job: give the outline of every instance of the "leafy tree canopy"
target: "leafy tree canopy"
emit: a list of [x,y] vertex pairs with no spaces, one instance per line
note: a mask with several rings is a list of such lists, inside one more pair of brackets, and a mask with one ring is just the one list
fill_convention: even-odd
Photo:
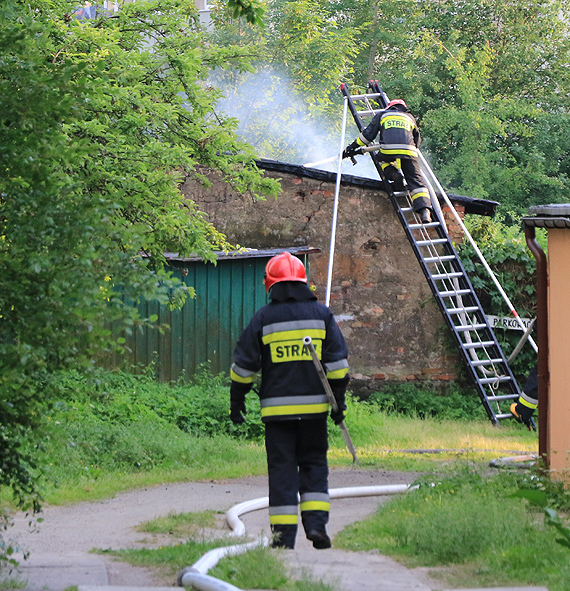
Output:
[[220,92],[205,83],[211,69],[233,66],[246,69],[248,58],[240,47],[217,48],[206,40],[193,2],[182,0],[139,1],[124,5],[119,13],[99,15],[95,20],[79,21],[73,17],[74,2],[59,0],[3,0],[0,11],[0,241],[0,485],[11,486],[21,507],[30,499],[36,503],[36,432],[42,408],[51,402],[50,377],[55,370],[83,361],[92,362],[98,354],[113,347],[108,327],[115,321],[132,326],[151,319],[139,319],[134,309],[122,302],[145,298],[174,303],[186,295],[163,268],[163,252],[193,253],[214,261],[213,250],[232,248],[189,200],[184,200],[178,190],[179,181],[190,175],[200,179],[199,164],[218,171],[238,190],[260,196],[278,193],[276,181],[264,179],[255,166],[253,149],[235,136],[236,121],[215,111]]

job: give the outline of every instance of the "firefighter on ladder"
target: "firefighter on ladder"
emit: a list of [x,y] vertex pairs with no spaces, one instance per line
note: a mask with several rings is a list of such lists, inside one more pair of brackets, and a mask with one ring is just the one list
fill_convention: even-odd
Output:
[[371,144],[378,134],[380,147],[378,154],[383,163],[382,168],[386,177],[395,187],[403,173],[412,201],[413,209],[420,217],[422,223],[429,223],[431,219],[431,200],[423,179],[418,161],[418,150],[421,140],[420,134],[415,119],[409,111],[405,102],[401,99],[396,99],[389,102],[385,110],[376,114],[369,125],[361,132],[357,139],[347,146],[343,153],[343,158],[352,158],[357,154],[361,153],[360,148]]
[[327,455],[328,444],[327,419],[329,407],[324,389],[309,352],[303,345],[303,338],[310,335],[324,367],[338,406],[338,413],[331,412],[331,417],[337,425],[344,419],[346,389],[349,379],[346,343],[330,309],[319,302],[308,286],[305,268],[302,262],[287,251],[272,258],[267,264],[264,282],[271,302],[258,310],[238,341],[231,370],[230,417],[234,424],[244,423],[245,397],[252,387],[254,374],[261,370],[261,384],[259,390],[262,420],[264,424],[269,486],[269,513],[274,547],[293,549],[297,532],[299,496],[302,523],[306,536],[316,549],[331,548],[331,542],[326,530],[330,506]]

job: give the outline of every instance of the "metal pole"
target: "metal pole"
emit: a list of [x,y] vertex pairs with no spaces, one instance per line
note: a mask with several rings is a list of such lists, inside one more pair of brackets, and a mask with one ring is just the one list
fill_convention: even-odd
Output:
[[[320,360],[312,343],[312,338],[306,335],[303,339],[303,343],[310,353],[316,369],[324,388],[329,402],[334,411],[338,412],[338,405],[326,376]],[[353,463],[358,462],[356,452],[346,426],[343,419],[339,425],[346,444],[349,451],[353,458]]]
[[348,103],[348,98],[345,96],[343,112],[343,118],[340,145],[338,159],[338,165],[334,200],[333,217],[329,253],[328,270],[325,303],[329,307],[330,301],[334,254],[338,207],[338,202],[342,172],[342,153],[344,148]]

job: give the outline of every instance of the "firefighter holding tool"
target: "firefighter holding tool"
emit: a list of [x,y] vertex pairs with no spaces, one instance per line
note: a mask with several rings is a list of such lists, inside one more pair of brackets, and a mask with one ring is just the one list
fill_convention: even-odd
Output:
[[430,196],[422,177],[418,159],[418,151],[421,141],[420,135],[415,118],[410,113],[406,104],[401,98],[389,102],[386,109],[376,114],[369,125],[361,132],[357,139],[347,146],[343,152],[343,158],[354,158],[355,154],[363,153],[360,149],[364,146],[369,146],[378,135],[379,146],[378,157],[383,162],[382,167],[385,176],[395,187],[400,181],[402,173],[412,200],[413,209],[420,217],[422,223],[431,223],[431,203]]
[[330,309],[319,301],[308,286],[305,267],[301,261],[286,251],[268,260],[264,282],[271,302],[256,312],[237,343],[231,369],[230,416],[235,425],[244,422],[245,397],[252,387],[254,374],[261,371],[261,383],[259,392],[262,420],[264,424],[269,486],[269,513],[274,547],[294,549],[298,524],[299,500],[302,525],[306,535],[316,549],[331,548],[331,542],[326,530],[330,506],[327,454],[328,447],[327,420],[329,406],[326,393],[303,339],[309,335],[323,365],[338,407],[330,416],[337,425],[344,420],[346,387],[349,381],[346,343]]

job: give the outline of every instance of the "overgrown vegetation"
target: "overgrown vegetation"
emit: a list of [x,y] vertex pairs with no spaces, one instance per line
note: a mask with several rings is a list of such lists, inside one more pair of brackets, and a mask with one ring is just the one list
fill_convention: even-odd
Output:
[[[508,224],[504,216],[497,219],[485,218],[481,216],[470,216],[467,221],[467,226],[480,250],[521,317],[531,319],[536,317],[536,261],[527,246],[518,215],[513,214]],[[490,315],[503,316],[512,316],[495,285],[487,273],[470,243],[466,240],[459,248],[460,257],[485,312]],[[536,354],[528,343],[511,363],[511,368],[522,385],[531,369],[537,362]],[[499,328],[494,331],[507,357],[513,351],[522,335],[522,331],[504,330]],[[541,247],[546,253],[547,249],[545,233],[539,231],[536,236]],[[536,339],[536,328],[531,335]]]
[[[264,177],[255,166],[253,149],[235,135],[236,120],[215,112],[220,93],[204,83],[211,70],[232,67],[248,69],[249,57],[240,49],[209,45],[194,3],[181,0],[153,0],[124,3],[118,13],[102,11],[94,21],[77,21],[73,16],[77,1],[6,0],[0,4],[0,51],[5,58],[0,64],[0,154],[3,170],[0,181],[0,355],[0,485],[12,487],[19,505],[37,507],[37,430],[53,399],[52,374],[62,369],[94,364],[103,352],[114,351],[123,342],[114,340],[108,326],[113,322],[128,329],[157,319],[139,317],[135,307],[124,303],[145,299],[175,306],[192,292],[163,270],[164,252],[190,253],[215,261],[214,251],[233,248],[179,190],[179,182],[188,177],[206,182],[197,170],[199,164],[215,170],[238,191],[257,196],[278,194],[279,182]],[[260,15],[258,2],[232,0],[233,9],[256,22]]]
[[[271,589],[277,591],[332,591],[331,586],[302,573],[300,578],[292,580],[279,553],[261,546],[242,555],[223,558],[208,574],[243,589]],[[195,562],[208,551],[221,545],[228,545],[228,539],[222,539],[215,541],[198,541],[199,535],[181,544],[164,545],[157,549],[123,550],[111,552],[131,564],[158,568],[163,575],[172,577],[189,565]]]
[[462,388],[456,383],[452,383],[442,392],[429,383],[404,383],[400,385],[391,384],[378,392],[373,392],[370,396],[369,401],[377,406],[382,411],[388,413],[398,413],[422,419],[430,417],[442,420],[485,420],[487,416],[478,397],[471,388]]
[[425,566],[436,567],[429,574],[442,578],[446,583],[462,587],[481,586],[545,585],[552,591],[566,591],[570,574],[568,548],[557,542],[555,531],[546,525],[540,511],[521,498],[520,490],[542,491],[563,514],[567,523],[570,506],[570,496],[564,489],[535,474],[506,472],[484,476],[469,465],[450,476],[436,481],[428,478],[418,482],[418,488],[383,505],[374,516],[357,524],[351,525],[335,538],[335,544],[348,549],[363,551],[378,549],[381,553],[393,556],[410,566]]
[[[248,395],[246,422],[240,427],[233,426],[229,418],[229,398],[226,378],[212,375],[205,369],[190,383],[161,384],[155,381],[151,371],[137,375],[126,372],[97,369],[86,373],[71,371],[58,373],[51,387],[56,390],[50,394],[57,402],[41,416],[41,446],[36,450],[41,466],[43,495],[51,504],[100,498],[121,490],[166,481],[193,479],[235,477],[264,473],[266,466],[258,399],[254,392]],[[403,404],[399,403],[397,388],[384,397],[361,402],[349,396],[347,422],[363,466],[380,466],[398,469],[433,469],[434,457],[413,458],[401,451],[412,448],[451,449],[456,451],[437,455],[436,463],[457,457],[457,453],[477,454],[482,449],[490,454],[505,450],[532,451],[536,446],[536,437],[513,423],[499,430],[493,427],[480,409],[468,410],[479,404],[476,395],[451,397],[448,412],[461,400],[467,409],[462,422],[438,418],[437,411],[447,401],[426,387],[421,391],[408,385],[402,385]],[[350,459],[339,430],[330,424],[331,465],[350,465]],[[4,488],[1,496],[8,502],[8,490]],[[407,410],[411,416],[400,415],[396,410]]]

